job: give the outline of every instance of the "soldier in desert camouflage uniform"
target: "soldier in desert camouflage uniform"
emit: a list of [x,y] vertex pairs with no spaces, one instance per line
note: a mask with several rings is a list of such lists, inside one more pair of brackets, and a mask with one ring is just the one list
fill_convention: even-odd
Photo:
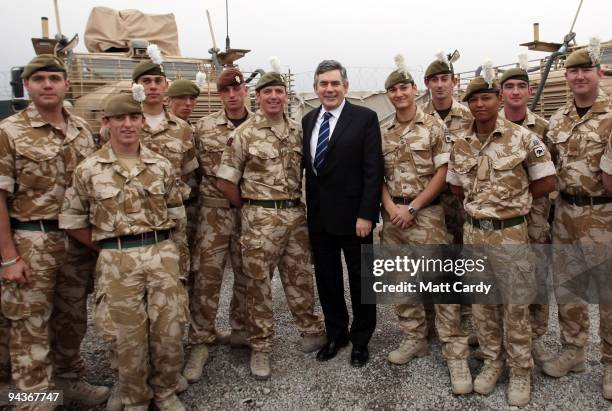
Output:
[[195,142],[202,178],[200,186],[200,216],[198,249],[200,265],[195,277],[190,303],[191,325],[189,339],[192,347],[183,374],[188,381],[194,381],[200,378],[203,366],[208,358],[207,346],[219,339],[219,335],[215,330],[215,321],[217,313],[221,286],[226,262],[230,258],[233,274],[233,294],[230,306],[230,323],[232,331],[229,337],[232,346],[242,346],[247,345],[245,323],[245,278],[242,271],[240,240],[240,213],[216,187],[216,175],[224,148],[231,144],[230,133],[253,115],[245,106],[244,99],[248,92],[242,73],[236,68],[227,68],[217,78],[217,88],[224,106],[222,110],[200,119],[196,125]]
[[[412,77],[404,67],[400,67],[388,76],[385,85],[388,97],[396,110],[394,121],[385,131],[382,139],[385,168],[385,181],[382,192],[383,213],[382,244],[432,245],[448,243],[446,227],[444,223],[444,212],[439,201],[439,195],[445,187],[445,183],[450,146],[444,139],[444,126],[442,122],[424,113],[415,103],[417,89]],[[443,346],[443,353],[448,362],[454,394],[465,394],[472,391],[472,381],[467,361],[468,353],[467,335],[461,330],[460,304],[436,304],[436,324]],[[396,364],[405,364],[415,356],[427,355],[427,325],[424,306],[420,304],[399,304],[395,308],[404,338],[399,347],[388,355],[389,361]]]
[[185,410],[175,393],[183,359],[181,340],[182,326],[187,316],[186,295],[180,276],[178,249],[170,237],[170,231],[184,215],[181,193],[170,162],[142,145],[139,140],[140,129],[144,124],[141,106],[128,94],[121,94],[110,99],[105,106],[103,124],[110,132],[110,143],[86,159],[75,169],[73,185],[66,193],[59,224],[72,236],[90,247],[98,247],[100,252],[96,267],[100,291],[106,300],[116,336],[121,397],[126,410],[147,410],[152,397],[159,410]]
[[602,177],[603,183],[607,193],[612,194],[612,138],[609,138],[607,147],[602,158],[600,166],[602,170]]
[[[425,84],[429,91],[430,100],[423,108],[424,112],[442,121],[445,126],[444,137],[446,142],[452,144],[465,123],[469,123],[473,118],[468,108],[453,97],[453,90],[459,80],[454,74],[454,68],[444,52],[440,52],[435,60],[427,67],[424,78]],[[447,187],[439,197],[444,210],[446,227],[452,244],[463,244],[463,225],[465,217],[461,199],[456,196]],[[468,335],[469,345],[477,345],[477,339],[473,329],[471,307],[468,303],[461,306],[462,328]]]
[[[500,117],[526,128],[536,134],[544,141],[548,128],[548,122],[527,108],[527,104],[532,92],[527,71],[524,67],[516,67],[505,71],[500,80],[504,102],[504,107],[499,113]],[[550,226],[548,222],[551,203],[548,197],[544,196],[533,200],[531,211],[527,216],[528,232],[531,243],[539,245],[535,250],[540,261],[537,266],[538,289],[545,290],[548,273],[547,254],[543,246],[551,243]],[[533,343],[533,357],[535,362],[539,364],[550,359],[549,355],[539,339],[546,333],[549,314],[549,304],[530,304],[530,313]]]
[[217,186],[235,206],[241,208],[241,238],[244,274],[247,278],[246,283],[249,341],[252,347],[251,360],[251,372],[257,379],[267,379],[270,375],[269,354],[272,350],[273,322],[271,279],[270,271],[278,266],[290,310],[302,335],[302,350],[306,352],[315,351],[326,343],[322,321],[314,312],[314,285],[304,205],[300,202],[302,175],[302,132],[300,126],[284,114],[287,97],[286,85],[279,73],[271,72],[262,76],[256,85],[256,93],[260,109],[255,115],[240,126],[231,137],[234,141],[225,149],[217,174]]
[[18,388],[25,391],[50,389],[53,383],[64,392],[65,398],[79,400],[85,405],[94,405],[105,401],[109,393],[108,388],[92,386],[83,380],[84,368],[80,354],[80,344],[85,334],[87,321],[86,306],[87,287],[92,270],[87,265],[88,252],[67,239],[58,227],[57,219],[64,191],[69,185],[74,168],[87,155],[95,151],[95,144],[90,130],[85,121],[63,110],[63,98],[69,86],[63,61],[51,55],[40,55],[27,64],[22,75],[32,103],[27,109],[5,120],[0,126],[0,248],[3,260],[1,301],[4,325],[10,325],[10,331],[2,330],[3,338],[10,336],[10,348],[13,379]]
[[[555,169],[548,152],[539,138],[527,130],[497,116],[500,103],[499,87],[491,71],[486,72],[488,82],[482,77],[477,77],[470,82],[464,97],[475,119],[473,123],[466,126],[463,134],[453,144],[447,179],[454,193],[465,196],[466,221],[464,227],[464,243],[472,245],[487,245],[485,252],[496,280],[521,290],[532,291],[534,286],[534,261],[529,248],[520,248],[513,254],[508,252],[514,250],[511,245],[529,244],[525,215],[530,211],[532,199],[546,195],[553,190]],[[508,392],[509,405],[526,405],[530,398],[530,371],[533,366],[528,304],[512,301],[503,306],[478,304],[472,306],[475,325],[479,341],[485,360],[484,366],[474,381],[474,390],[482,395],[492,392],[503,370],[502,339],[503,335],[502,318],[506,331],[506,351],[510,373]],[[511,246],[495,252],[501,245]]]
[[[602,171],[610,171],[604,153],[612,132],[612,100],[598,86],[603,74],[599,65],[599,55],[587,48],[573,52],[567,59],[565,76],[567,83],[573,94],[573,99],[555,113],[550,119],[548,142],[557,168],[560,194],[555,206],[555,216],[553,227],[554,260],[556,284],[565,281],[558,274],[567,272],[580,273],[575,280],[587,284],[589,280],[584,270],[589,269],[599,283],[599,290],[609,290],[610,258],[610,245],[612,241],[612,197],[606,193],[602,180]],[[543,364],[543,372],[554,377],[560,377],[572,371],[577,372],[584,371],[586,366],[584,349],[588,336],[589,322],[587,304],[564,303],[564,296],[557,291],[558,307],[562,349],[554,359]],[[612,306],[608,297],[606,303],[599,305],[601,350],[604,367],[603,396],[612,400]],[[603,281],[597,275],[605,277]]]

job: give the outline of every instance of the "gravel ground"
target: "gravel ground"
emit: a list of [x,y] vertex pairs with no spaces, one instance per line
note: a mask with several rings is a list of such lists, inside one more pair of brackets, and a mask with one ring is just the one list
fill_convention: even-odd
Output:
[[[354,369],[349,365],[350,348],[343,349],[336,358],[326,363],[318,363],[312,354],[304,354],[299,351],[299,337],[288,312],[280,280],[275,275],[273,285],[276,330],[272,360],[272,379],[263,382],[254,380],[249,373],[249,351],[244,349],[231,349],[226,346],[214,346],[210,351],[211,355],[201,380],[179,396],[190,410],[262,409],[266,410],[289,409],[382,409],[491,410],[508,409],[505,396],[508,377],[504,377],[493,393],[487,396],[476,395],[454,396],[451,392],[447,370],[436,338],[431,343],[431,355],[416,359],[403,366],[390,365],[386,359],[387,353],[396,347],[401,339],[392,306],[379,306],[378,326],[370,344],[370,362],[362,369]],[[588,372],[581,374],[574,374],[558,379],[543,376],[538,368],[533,371],[532,400],[526,410],[606,410],[610,404],[601,395],[602,366],[599,362],[597,306],[591,306],[592,325],[587,350]],[[83,354],[89,370],[89,381],[110,386],[115,382],[115,374],[110,370],[106,344],[97,339],[91,326],[83,345]],[[223,286],[218,328],[226,330],[231,281]],[[558,324],[556,320],[556,310],[552,310],[550,327],[544,341],[551,351],[558,348]],[[481,365],[479,361],[470,358],[471,375],[476,375]],[[77,405],[67,405],[66,410],[85,409]]]
[[[416,359],[404,366],[390,365],[386,359],[387,353],[396,347],[401,339],[392,306],[379,306],[378,326],[370,344],[371,359],[364,369],[353,369],[349,363],[350,349],[343,349],[337,357],[326,363],[318,363],[312,354],[304,354],[299,351],[299,337],[287,308],[280,280],[275,275],[273,285],[276,330],[272,360],[272,379],[262,382],[254,380],[249,374],[249,350],[219,346],[212,347],[202,379],[180,396],[190,410],[216,410],[261,408],[265,410],[288,409],[384,409],[489,410],[508,409],[505,394],[508,379],[504,376],[495,391],[487,397],[476,394],[455,397],[451,392],[448,374],[437,339],[432,340],[431,355]],[[555,379],[542,375],[539,369],[534,370],[532,400],[526,410],[606,410],[609,404],[601,395],[602,366],[599,362],[597,306],[591,306],[592,325],[587,352],[588,369],[586,373]],[[97,339],[91,329],[82,347],[89,369],[90,381],[111,386],[116,378],[109,367],[106,345]],[[219,318],[219,328],[229,328],[227,320],[231,281],[227,281],[222,290],[223,298]],[[558,326],[555,310],[551,314],[552,321],[544,342],[551,351],[558,348]],[[474,377],[482,364],[471,358],[470,365]],[[75,406],[67,409],[82,409]]]

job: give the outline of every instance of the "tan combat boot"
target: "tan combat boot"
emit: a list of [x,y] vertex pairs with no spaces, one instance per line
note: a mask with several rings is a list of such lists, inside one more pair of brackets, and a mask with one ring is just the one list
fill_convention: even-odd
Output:
[[484,365],[477,377],[475,378],[473,386],[474,391],[485,396],[493,391],[495,387],[497,382],[503,373],[504,365],[504,361],[485,361]]
[[300,350],[305,353],[310,353],[318,350],[324,346],[327,342],[327,338],[325,334],[321,335],[307,335],[303,336],[301,342],[300,346]]
[[184,405],[181,401],[175,394],[163,400],[158,400],[154,401],[155,404],[159,411],[187,411]]
[[406,338],[401,342],[399,347],[395,350],[390,352],[388,356],[388,361],[394,364],[402,365],[408,363],[412,358],[417,357],[422,357],[428,355],[429,353],[426,339],[418,340],[410,339]]
[[207,361],[209,356],[208,349],[206,344],[198,344],[196,345],[192,345],[190,353],[182,374],[189,383],[195,382],[199,380],[202,374],[203,367]]
[[248,340],[248,332],[245,330],[232,330],[230,337],[230,341],[229,343],[232,348],[247,348],[251,346]]
[[124,410],[124,408],[121,397],[121,391],[119,382],[116,382],[112,389],[109,397],[106,404],[106,411],[120,411]]
[[604,398],[608,400],[612,400],[612,363],[604,363],[603,389],[603,394]]
[[541,365],[553,359],[553,355],[548,351],[541,340],[538,339],[533,341],[532,354],[533,359],[536,364]]
[[175,391],[176,394],[179,394],[185,391],[189,388],[189,384],[187,380],[183,375],[179,374],[178,379],[177,387]]
[[511,368],[507,393],[507,398],[509,406],[523,406],[529,403],[530,399],[531,383],[531,374],[530,370]]
[[250,367],[251,373],[256,379],[261,380],[265,380],[270,378],[271,371],[270,366],[270,360],[269,358],[270,354],[266,352],[252,351],[250,359]]
[[91,406],[97,405],[106,402],[110,395],[111,389],[105,386],[96,386],[89,383],[84,379],[80,378],[74,379],[58,378],[55,381],[56,388],[63,391],[64,398],[68,400],[74,400],[80,402],[82,405]]
[[550,376],[559,378],[566,375],[570,372],[584,372],[586,368],[584,352],[584,348],[581,348],[573,346],[564,346],[558,356],[546,362],[542,366],[542,371]]
[[452,389],[453,394],[460,395],[472,392],[473,388],[471,373],[466,359],[447,359],[447,365],[449,370]]

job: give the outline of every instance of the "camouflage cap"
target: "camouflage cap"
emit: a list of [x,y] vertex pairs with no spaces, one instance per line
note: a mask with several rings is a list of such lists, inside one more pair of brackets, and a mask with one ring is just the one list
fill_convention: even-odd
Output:
[[425,79],[429,79],[432,76],[439,74],[454,74],[454,70],[452,64],[448,64],[437,59],[436,58],[427,68],[425,74]]
[[66,67],[64,63],[61,59],[56,56],[49,54],[41,54],[32,59],[25,67],[21,75],[21,79],[27,79],[33,74],[38,71],[61,72],[66,73]]
[[477,93],[492,93],[499,94],[500,89],[499,82],[495,79],[490,87],[482,76],[478,76],[471,80],[467,88],[464,96],[462,101],[466,101],[473,95]]
[[143,61],[135,67],[132,73],[132,79],[135,83],[142,75],[151,75],[166,76],[162,65],[156,64],[150,61]]
[[500,85],[504,86],[503,85],[507,80],[514,79],[523,80],[529,83],[529,77],[527,72],[522,68],[518,67],[514,67],[505,71],[502,75],[500,81]]
[[217,78],[216,82],[217,90],[221,90],[229,86],[236,86],[244,83],[244,77],[242,72],[239,69],[231,67],[233,68],[227,68],[223,70]]
[[200,95],[200,91],[196,84],[189,80],[183,79],[179,79],[174,81],[173,81],[167,91],[166,96],[170,97],[187,96],[191,96],[196,97]]
[[113,96],[109,98],[105,105],[104,110],[104,117],[110,117],[119,116],[127,114],[142,114],[143,112],[141,104],[134,99],[131,93],[120,93],[120,94]]
[[410,73],[406,71],[395,70],[389,74],[389,75],[386,79],[384,84],[385,90],[389,90],[392,87],[396,85],[401,83],[406,84],[414,84],[414,81]]
[[287,87],[282,77],[279,73],[270,71],[264,74],[260,78],[256,85],[255,90],[259,91],[264,88],[270,86],[280,86]]
[[572,52],[567,58],[565,64],[565,68],[586,68],[597,67],[599,64],[593,62],[591,57],[587,48],[586,47],[579,50]]

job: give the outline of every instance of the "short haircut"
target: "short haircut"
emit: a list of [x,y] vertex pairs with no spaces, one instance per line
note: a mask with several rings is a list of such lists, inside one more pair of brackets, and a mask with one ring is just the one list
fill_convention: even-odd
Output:
[[348,84],[348,80],[346,68],[339,62],[335,60],[324,60],[319,63],[316,69],[314,77],[314,86],[316,87],[318,80],[319,75],[323,73],[335,70],[339,70],[341,75],[342,80],[344,84]]

